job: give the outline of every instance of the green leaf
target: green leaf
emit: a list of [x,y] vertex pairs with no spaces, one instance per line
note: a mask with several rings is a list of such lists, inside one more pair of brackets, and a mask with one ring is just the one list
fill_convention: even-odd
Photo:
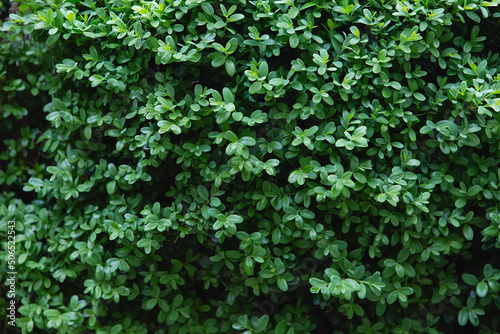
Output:
[[488,264],[485,265],[483,269],[483,273],[486,279],[488,279],[492,277],[493,275],[493,269],[492,265],[488,263]]
[[[233,61],[228,59],[228,60],[225,61],[225,68],[227,72],[230,76],[234,76],[235,72],[236,74],[236,69],[235,65]],[[217,67],[216,65],[215,67]]]
[[251,137],[246,136],[241,138],[240,138],[239,142],[246,146],[254,146],[256,143],[255,139]]
[[61,100],[57,98],[53,98],[52,100],[52,104],[55,110],[61,111],[65,111],[68,110],[68,109],[65,103]]
[[114,180],[112,180],[108,182],[106,187],[108,194],[112,195],[112,193],[113,195],[116,189],[116,181]]
[[387,299],[387,303],[389,304],[393,304],[398,298],[398,291],[393,291],[388,295]]
[[278,277],[277,282],[278,286],[280,289],[280,290],[284,291],[288,291],[288,285],[286,281],[283,277]]
[[280,243],[281,235],[282,233],[280,228],[278,227],[274,229],[272,235],[272,240],[274,244],[278,244]]
[[209,197],[209,193],[207,189],[202,185],[198,185],[197,188],[197,192],[201,199],[205,200],[203,201],[208,201]]
[[414,92],[413,95],[417,100],[422,101],[426,101],[426,97],[422,94],[417,92]]
[[255,327],[255,330],[258,332],[265,332],[269,322],[269,316],[267,315],[263,315],[265,316],[260,317]]
[[463,232],[464,236],[467,240],[473,240],[474,236],[474,234],[473,230],[470,225],[466,224],[465,224],[463,228]]
[[242,120],[243,116],[243,113],[239,112],[233,112],[231,115],[234,120],[238,122]]
[[243,255],[239,252],[234,250],[230,250],[225,252],[226,257],[232,259],[240,259]]
[[57,319],[61,317],[61,313],[57,310],[51,309],[47,309],[49,310],[45,310],[43,313],[49,320],[53,320]]
[[246,17],[242,14],[237,13],[239,14],[234,14],[229,17],[229,21],[238,21],[243,19]]
[[459,313],[458,316],[458,322],[460,326],[464,326],[467,324],[468,320],[468,312],[466,308],[462,308]]
[[467,200],[463,198],[460,198],[455,201],[455,206],[458,208],[462,208],[467,204]]
[[92,137],[92,130],[90,126],[89,125],[85,127],[84,131],[84,135],[85,139],[90,140]]
[[282,319],[277,325],[275,329],[275,334],[286,334],[286,325]]
[[175,308],[177,308],[181,306],[184,300],[184,297],[180,294],[178,294],[174,299],[172,305]]
[[241,216],[232,214],[234,215],[228,215],[227,220],[228,222],[234,224],[239,224],[243,222],[243,218]]
[[53,45],[59,40],[60,34],[60,33],[56,34],[55,34],[48,37],[45,44],[48,48],[49,47]]
[[227,58],[227,56],[222,54],[217,54],[214,58],[211,63],[212,66],[216,68],[222,66],[225,62]]
[[488,285],[486,281],[483,281],[479,282],[476,288],[477,295],[480,297],[484,297],[487,295],[488,291]]
[[470,197],[477,195],[482,189],[482,187],[478,185],[473,185],[475,186],[470,187],[467,192],[467,196],[471,196]]
[[202,10],[210,16],[212,16],[214,14],[214,10],[211,4],[206,2],[202,2],[201,5]]
[[294,89],[300,91],[302,91],[304,88],[302,84],[298,81],[294,81],[292,82],[291,82],[290,86]]
[[[470,10],[469,10],[467,11],[466,12],[467,16],[472,20],[477,23],[480,23],[481,21],[481,20],[480,16],[476,13]],[[468,52],[467,50],[466,52]]]
[[250,95],[251,94],[255,94],[259,92],[262,88],[262,82],[258,81],[252,84],[249,90]]
[[473,286],[477,285],[478,284],[478,280],[474,275],[470,274],[463,274],[462,277],[463,281],[467,284]]

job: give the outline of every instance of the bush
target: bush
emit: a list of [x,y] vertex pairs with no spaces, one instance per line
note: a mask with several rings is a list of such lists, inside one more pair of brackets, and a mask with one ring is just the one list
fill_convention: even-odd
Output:
[[[500,74],[498,1],[459,0],[393,1],[238,1],[226,2],[193,0],[141,1],[120,0],[80,1],[29,0],[12,4],[10,17],[3,11],[0,53],[2,168],[0,206],[2,236],[8,231],[8,221],[16,220],[18,325],[24,333],[312,333],[455,333],[460,332],[499,333],[500,261],[496,255],[500,246],[500,144]],[[0,314],[5,315],[8,300],[2,300]],[[0,256],[7,257],[7,244]],[[1,272],[9,271],[2,261]]]

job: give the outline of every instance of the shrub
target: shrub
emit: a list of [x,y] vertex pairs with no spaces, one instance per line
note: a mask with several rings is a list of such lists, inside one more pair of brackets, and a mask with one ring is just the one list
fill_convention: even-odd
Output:
[[[0,197],[1,234],[7,233],[7,221],[17,221],[18,325],[24,333],[288,333],[455,333],[461,330],[498,334],[500,277],[498,250],[500,246],[499,178],[500,100],[498,1],[459,0],[393,1],[204,1],[198,0],[136,1],[122,0],[78,1],[30,0],[12,4],[10,17],[3,11],[0,77],[2,88],[0,183],[5,190]],[[8,300],[2,300],[0,314],[4,315]],[[8,270],[2,261],[1,275]]]

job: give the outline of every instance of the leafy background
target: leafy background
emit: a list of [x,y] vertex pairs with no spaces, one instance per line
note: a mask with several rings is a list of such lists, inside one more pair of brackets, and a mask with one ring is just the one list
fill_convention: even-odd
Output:
[[[500,57],[498,51],[498,1],[259,1],[47,1],[1,2],[0,59],[1,112],[0,233],[5,233],[9,219],[17,222],[19,327],[23,333],[298,333],[449,333],[466,332],[497,333],[500,283],[498,250],[500,246],[499,175]],[[6,301],[1,300],[0,314],[5,315]]]

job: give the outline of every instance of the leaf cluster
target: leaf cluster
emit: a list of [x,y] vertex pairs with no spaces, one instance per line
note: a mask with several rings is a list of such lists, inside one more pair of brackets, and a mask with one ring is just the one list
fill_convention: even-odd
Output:
[[[291,334],[316,332],[355,333],[456,333],[463,325],[485,334],[499,331],[500,264],[496,253],[500,247],[500,90],[497,1],[431,0],[422,1],[290,0],[268,1],[127,0],[79,1],[20,1],[18,11],[2,22],[0,36],[0,135],[3,146],[0,155],[0,234],[6,233],[8,220],[16,220],[20,327],[23,333],[243,333]],[[0,315],[6,314],[6,301],[0,301]]]

